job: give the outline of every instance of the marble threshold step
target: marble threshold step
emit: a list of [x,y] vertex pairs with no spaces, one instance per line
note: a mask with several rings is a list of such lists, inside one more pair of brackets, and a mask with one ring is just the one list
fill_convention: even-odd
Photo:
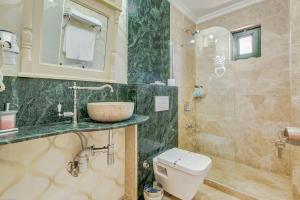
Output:
[[235,197],[242,200],[260,200],[251,196],[251,195],[244,192],[239,191],[236,189],[228,185],[223,184],[211,179],[207,178],[206,180],[205,178],[204,184],[205,184],[213,188],[218,190]]
[[210,156],[213,161],[213,166],[208,176],[205,181],[205,184],[216,189],[242,200],[294,200],[292,192],[292,187],[290,177],[285,175],[273,173],[266,171],[254,168],[243,164],[228,160],[216,157]]
[[[199,188],[198,192],[194,198],[192,199],[195,200],[239,200],[239,198],[234,197],[218,190],[214,188],[208,186],[204,184],[202,184]],[[165,195],[163,199],[161,200],[181,200],[177,198],[172,196],[172,195],[165,193]]]

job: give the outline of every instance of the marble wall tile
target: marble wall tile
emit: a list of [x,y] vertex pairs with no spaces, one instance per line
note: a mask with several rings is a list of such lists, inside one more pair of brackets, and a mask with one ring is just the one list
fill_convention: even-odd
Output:
[[[107,90],[103,91],[79,91],[78,96],[78,109],[79,119],[88,118],[86,103],[96,101],[131,101],[136,103],[135,112],[141,114],[150,116],[150,120],[146,124],[138,126],[139,138],[138,136],[139,166],[139,188],[141,197],[143,184],[152,182],[154,179],[152,168],[147,170],[142,168],[143,161],[148,160],[150,164],[154,156],[163,151],[178,146],[178,94],[177,87],[156,86],[146,85],[134,85],[112,84],[115,91],[112,95]],[[72,92],[66,88],[72,86],[73,82],[64,80],[33,79],[27,78],[5,77],[5,82],[8,88],[4,93],[0,93],[0,104],[4,110],[4,105],[7,101],[12,103],[12,109],[18,109],[17,120],[18,126],[32,126],[58,122],[62,120],[72,120],[70,119],[59,119],[57,116],[57,104],[62,102],[64,111],[72,111]],[[70,138],[63,135],[57,138],[55,137],[52,142],[46,139],[36,140],[40,142],[30,144],[30,151],[26,151],[28,144],[24,145],[14,146],[19,154],[18,159],[25,162],[21,164],[25,166],[30,165],[31,160],[26,159],[41,154],[43,154],[37,167],[45,171],[50,176],[57,172],[56,165],[46,165],[45,162],[51,160],[55,163],[60,162],[66,162],[66,159],[72,159],[70,152],[78,152],[80,145],[77,141],[75,145],[70,145]],[[154,113],[154,97],[159,95],[164,96],[170,96],[170,110],[167,112]],[[52,192],[62,189],[58,186],[50,186],[46,179],[45,186],[50,189],[40,188],[45,191],[45,197],[42,199],[50,199]],[[8,159],[14,159],[13,151],[0,149],[0,154],[7,155],[4,164],[10,162],[15,162]],[[92,165],[95,170],[95,174],[85,178],[87,182],[93,177],[97,177],[97,173],[101,172],[101,164]],[[77,84],[81,86],[100,86],[105,83],[83,82],[77,80]],[[90,191],[85,191],[85,193],[90,195],[87,199],[95,198],[103,193],[103,188],[94,194]],[[117,169],[113,168],[114,172],[108,177],[123,177],[117,172],[124,169],[119,168]],[[111,189],[115,188],[115,184],[109,180],[103,179],[103,184],[107,184]],[[92,135],[88,138],[96,144],[100,143]],[[34,144],[40,144],[45,148],[34,149]],[[37,181],[40,179],[32,180],[30,176],[25,182]],[[14,189],[6,197],[13,194],[20,189]],[[84,194],[81,198],[75,195],[73,199],[85,199]],[[11,170],[5,167],[4,172],[10,174]],[[63,154],[55,149],[69,152]],[[124,187],[124,185],[117,183],[118,187]],[[118,145],[124,146],[121,140]],[[52,143],[55,143],[55,148],[52,148]],[[10,177],[6,177],[9,183]],[[59,180],[62,181],[66,175]],[[112,193],[115,195],[121,194],[119,193]],[[125,159],[122,155],[120,159]],[[61,168],[61,173],[65,172]],[[42,186],[42,183],[36,183]],[[21,185],[26,184],[22,182]]]
[[[291,100],[292,104],[291,105],[292,109],[291,116],[291,122],[293,126],[300,127],[300,89],[299,85],[300,81],[300,53],[299,55],[300,49],[300,2],[296,0],[290,0],[290,20],[291,42],[291,69],[290,73],[291,81]],[[292,170],[291,171],[292,183],[294,198],[296,199],[300,199],[300,161],[299,159],[300,147],[296,146],[292,146],[291,161],[292,161],[291,166]]]
[[290,104],[290,96],[275,96],[267,95],[263,96],[261,95],[253,96],[255,95],[246,96],[242,95],[240,96],[236,96],[237,108],[237,122],[244,122],[253,125],[260,125],[265,124],[271,122],[275,122],[279,123],[283,122],[288,123],[290,120],[290,111],[291,113]]
[[293,194],[295,199],[300,199],[300,164],[299,153],[300,155],[300,148],[296,146],[291,146],[292,150],[291,156],[292,160],[292,168],[291,172],[292,186]]
[[[143,199],[143,186],[146,184],[151,184],[154,180],[152,161],[153,158],[160,153],[167,150],[178,146],[178,92],[177,87],[158,86],[148,85],[132,85],[130,90],[137,105],[135,111],[137,114],[141,114],[149,116],[151,118],[146,123],[138,126],[138,169],[139,195],[139,199]],[[155,112],[155,96],[169,96],[170,100],[170,104],[169,111]],[[152,166],[148,169],[143,169],[143,161],[148,161]]]
[[[62,103],[62,111],[65,112],[73,111],[73,97],[72,91],[67,88],[73,85],[73,81],[44,79],[23,78],[11,77],[5,77],[4,81],[7,88],[4,92],[0,93],[0,110],[4,110],[5,104],[7,103],[11,103],[11,109],[18,110],[17,117],[17,126],[30,126],[53,123],[65,120],[72,120],[69,118],[58,118],[57,107],[58,103]],[[98,91],[78,91],[78,119],[88,118],[86,105],[88,102],[115,101],[127,101],[127,85],[119,84],[112,84],[115,92],[111,94],[108,90]],[[103,83],[87,82],[81,81],[76,81],[79,86],[100,86],[105,84]]]
[[[185,74],[190,80],[179,79],[179,94],[181,94],[181,87],[185,89],[184,95],[191,95],[192,80],[196,82],[200,79],[206,84],[208,95],[205,99],[197,100],[192,102],[195,112],[188,117],[179,110],[179,141],[180,147],[193,151],[213,155],[243,163],[261,169],[291,176],[295,200],[300,198],[299,165],[298,158],[299,148],[288,144],[283,151],[282,158],[279,158],[275,143],[286,126],[300,126],[300,91],[299,87],[300,81],[300,2],[296,0],[266,0],[261,3],[253,5],[197,25],[200,30],[216,26],[222,26],[229,30],[233,30],[242,26],[261,24],[262,28],[262,57],[230,62],[225,77],[219,79],[213,75],[213,49],[205,48],[204,57],[196,53],[196,62],[194,69],[189,68],[192,72]],[[184,15],[177,10],[171,7],[171,37],[177,44],[184,43],[186,33],[180,29],[188,27],[184,20]],[[184,49],[179,49],[177,55],[177,72],[183,74],[188,62],[184,59]],[[183,119],[191,121],[196,120],[197,130],[187,131],[181,128],[184,123],[180,123]],[[184,102],[189,97],[179,97],[179,109]],[[196,77],[190,74],[194,71],[200,70]],[[197,61],[201,60],[201,66]]]
[[[204,82],[208,94],[206,98],[195,101],[197,133],[193,134],[193,139],[197,141],[199,151],[244,163],[258,168],[289,175],[291,164],[290,149],[285,147],[282,159],[278,159],[277,150],[274,144],[285,127],[291,125],[291,115],[300,116],[300,113],[292,112],[291,97],[291,84],[289,52],[289,36],[290,32],[289,13],[289,0],[266,0],[261,2],[197,25],[200,30],[218,26],[223,27],[230,31],[244,26],[261,24],[262,30],[262,57],[228,62],[225,76],[221,78],[215,77],[213,64],[214,47],[208,47],[200,52],[196,51],[196,69],[198,73],[196,78]],[[230,44],[227,48],[230,52]],[[296,86],[295,92],[299,91]],[[294,80],[298,80],[296,75]],[[227,152],[222,151],[225,148]]]
[[197,150],[207,155],[209,155],[221,157],[227,159],[232,160],[235,158],[236,154],[234,141],[231,137],[221,136],[213,134],[215,132],[201,132],[196,138],[198,148],[193,151]]
[[[113,84],[116,93],[111,94],[107,91],[86,92],[80,91],[78,95],[79,99],[78,103],[79,119],[88,117],[86,109],[86,103],[94,101],[132,101],[136,103],[135,112],[141,114],[150,116],[150,120],[146,124],[138,126],[139,137],[138,142],[139,159],[138,163],[139,169],[139,194],[142,195],[142,188],[145,183],[151,183],[154,179],[152,169],[143,169],[142,164],[144,160],[148,160],[150,164],[154,156],[168,149],[178,146],[178,94],[177,87],[156,86],[146,85],[133,85]],[[4,106],[5,102],[12,102],[12,109],[18,109],[17,121],[19,126],[31,126],[57,122],[61,120],[57,116],[56,106],[59,102],[63,104],[63,109],[68,111],[72,109],[72,93],[66,88],[74,83],[71,81],[6,77],[5,82],[8,87],[6,91],[0,94],[0,104]],[[13,162],[15,158],[14,154],[21,154],[17,157],[24,166],[28,167],[31,163],[35,156],[42,155],[36,164],[35,168],[46,171],[45,173],[50,176],[58,175],[58,182],[63,182],[67,175],[63,172],[64,168],[57,172],[59,165],[48,165],[44,162],[63,163],[68,159],[73,159],[69,152],[78,152],[80,145],[77,140],[70,141],[69,134],[56,137],[52,139],[42,139],[29,145],[25,143],[15,146],[8,145],[6,148],[0,149],[0,156],[11,155],[5,157],[4,165]],[[67,185],[62,194],[61,187],[54,185],[53,187],[46,179],[45,183],[39,183],[39,176],[36,181],[34,176],[25,179],[19,185],[23,185],[29,181],[45,187],[39,190],[43,190],[43,199],[48,199],[60,191],[60,195],[65,195],[65,191],[73,191]],[[165,112],[154,113],[154,96],[170,96],[170,110]],[[74,199],[95,198],[103,193],[106,187],[99,185],[102,189],[94,194],[96,190],[83,192],[83,196],[79,197],[75,194]],[[95,171],[90,177],[86,177],[86,181],[90,180],[103,170],[103,164],[98,163],[92,166]],[[115,188],[115,184],[123,188],[123,184],[111,182],[110,180],[103,179],[103,183],[107,184],[108,190]],[[116,172],[124,170],[123,168],[116,168],[114,167],[110,170],[116,170],[112,174],[108,173],[109,178],[116,178],[123,176]],[[81,86],[96,86],[103,85],[103,83],[84,82],[78,81],[77,84]],[[89,140],[97,145],[99,142],[96,136],[89,135]],[[20,190],[13,188],[9,194],[3,193],[4,197],[9,197]],[[8,174],[14,173],[19,174],[6,168],[2,170]],[[117,141],[121,148],[125,145],[122,141]],[[10,178],[5,176],[7,181],[1,184],[9,183]],[[116,199],[119,193],[112,193],[117,196],[108,199]],[[120,159],[124,159],[124,155],[118,155]],[[101,157],[96,157],[95,162],[99,159]],[[84,194],[89,194],[89,197],[85,197]],[[58,196],[57,198],[64,198],[64,196]],[[9,149],[15,147],[15,151]],[[104,162],[104,156],[100,161]],[[33,193],[33,195],[42,195],[38,194]],[[36,149],[34,144],[38,145]],[[39,148],[41,144],[43,148]],[[3,188],[7,187],[3,184]],[[67,153],[60,153],[64,151]]]
[[[0,147],[0,167],[1,171],[0,190],[0,199],[21,199],[25,200],[40,199],[47,200],[52,199],[59,200],[72,199],[76,200],[101,199],[105,199],[118,200],[124,196],[125,170],[125,133],[124,129],[119,129],[113,131],[114,137],[114,142],[116,146],[115,153],[115,162],[113,166],[108,167],[105,154],[98,154],[90,159],[89,170],[85,173],[76,178],[69,175],[66,169],[67,163],[72,160],[75,155],[74,152],[79,152],[81,149],[80,139],[73,133],[14,144],[5,145]],[[84,133],[89,145],[103,146],[107,144],[107,131],[101,131],[103,132]]]
[[[186,32],[186,30],[193,30],[196,28],[196,24],[192,22],[189,18],[182,14],[178,9],[171,5],[171,40],[173,45],[174,59],[173,61],[174,77],[178,86],[178,103],[179,125],[179,147],[191,150],[197,147],[197,142],[193,138],[195,137],[195,133],[194,129],[187,129],[184,127],[188,124],[192,125],[195,129],[195,105],[192,96],[194,88],[195,82],[195,50],[185,45],[189,37],[190,32]],[[184,111],[184,106],[187,102],[192,109],[189,113]]]
[[170,3],[166,0],[128,0],[128,77],[128,83],[144,83],[148,84],[158,80],[166,82],[170,75],[170,55],[169,51],[170,31]]
[[[224,157],[232,160],[235,159],[235,145],[236,141],[234,137],[235,137],[236,128],[235,107],[235,96],[231,93],[226,94],[222,95],[214,94],[209,92],[207,96],[203,99],[196,100],[196,123],[197,127],[196,131],[199,137],[194,138],[200,146],[200,151],[217,156]],[[210,106],[213,104],[215,106]]]

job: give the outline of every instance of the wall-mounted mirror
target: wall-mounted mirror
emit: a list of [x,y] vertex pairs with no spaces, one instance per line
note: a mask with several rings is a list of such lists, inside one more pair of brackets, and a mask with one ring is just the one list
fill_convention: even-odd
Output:
[[21,76],[39,77],[48,78],[60,78],[67,79],[97,81],[114,82],[111,78],[111,65],[113,57],[113,48],[116,34],[121,5],[117,3],[122,1],[102,0],[25,0],[24,13],[25,17],[24,22],[22,49],[23,54],[22,59]]
[[104,70],[105,66],[106,45],[108,18],[100,13],[96,12],[70,0],[44,0],[42,36],[42,43],[41,62],[50,64],[91,69],[102,71]]

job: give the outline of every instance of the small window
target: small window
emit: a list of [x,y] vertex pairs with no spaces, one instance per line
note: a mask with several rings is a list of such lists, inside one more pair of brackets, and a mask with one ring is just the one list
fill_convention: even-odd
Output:
[[232,33],[233,38],[233,42],[232,51],[233,60],[245,59],[253,57],[261,57],[261,26],[257,26],[253,28],[249,28],[237,31]]

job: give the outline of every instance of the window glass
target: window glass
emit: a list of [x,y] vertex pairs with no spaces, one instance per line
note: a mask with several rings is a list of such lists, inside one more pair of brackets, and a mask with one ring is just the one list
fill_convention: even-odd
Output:
[[233,32],[232,35],[233,39],[232,44],[232,56],[233,60],[246,59],[253,57],[261,57],[261,27],[259,26],[255,26],[257,27],[244,29],[237,32]]
[[239,53],[240,55],[251,54],[253,51],[253,37],[251,36],[245,36],[247,37],[243,37],[239,38]]

